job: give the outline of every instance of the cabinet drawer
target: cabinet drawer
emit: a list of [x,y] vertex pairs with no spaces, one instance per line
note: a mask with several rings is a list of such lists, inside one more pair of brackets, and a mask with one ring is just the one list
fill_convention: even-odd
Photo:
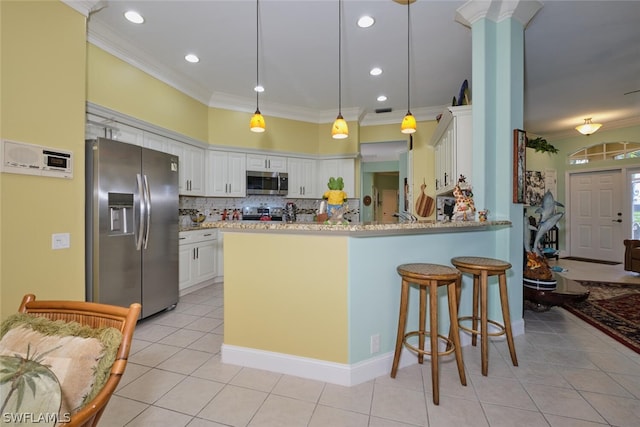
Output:
[[189,244],[194,243],[205,241],[216,240],[218,235],[218,230],[214,229],[204,229],[206,230],[201,230],[185,231],[179,232],[179,245]]

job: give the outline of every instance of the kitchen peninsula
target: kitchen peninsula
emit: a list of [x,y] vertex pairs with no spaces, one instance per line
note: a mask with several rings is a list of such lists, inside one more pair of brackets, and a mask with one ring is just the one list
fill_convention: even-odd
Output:
[[[224,341],[222,349],[222,362],[274,371],[347,386],[359,384],[389,372],[396,332],[400,290],[400,279],[396,272],[397,265],[412,262],[430,262],[450,265],[451,256],[487,256],[487,244],[494,246],[496,241],[506,240],[511,223],[504,221],[438,223],[434,222],[330,225],[308,223],[253,223],[226,221],[208,224],[224,233]],[[464,277],[461,312],[469,313],[471,309],[471,278]],[[515,334],[524,333],[519,302],[512,301],[512,318]],[[412,288],[409,325],[417,325],[417,296]],[[448,330],[446,299],[440,299],[442,333]],[[403,364],[415,363],[415,357],[403,357]],[[498,299],[496,295],[490,294],[491,303]],[[490,315],[495,314],[490,304]]]

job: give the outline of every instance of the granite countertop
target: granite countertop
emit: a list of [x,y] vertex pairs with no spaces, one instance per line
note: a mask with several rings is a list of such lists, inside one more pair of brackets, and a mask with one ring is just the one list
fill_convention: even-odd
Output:
[[291,223],[268,221],[228,221],[206,222],[199,226],[180,228],[180,231],[200,230],[208,228],[215,228],[227,231],[264,232],[278,232],[304,234],[345,235],[356,237],[379,236],[388,235],[446,233],[482,230],[510,227],[511,221],[502,220],[480,222],[474,221],[452,222],[439,222],[426,220],[415,222],[387,223],[348,223],[344,225],[340,224],[306,223]]

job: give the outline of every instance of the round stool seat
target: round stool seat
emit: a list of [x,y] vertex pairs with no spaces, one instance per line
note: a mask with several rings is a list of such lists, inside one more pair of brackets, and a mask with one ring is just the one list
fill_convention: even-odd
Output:
[[480,271],[484,270],[491,271],[506,271],[512,267],[510,263],[497,259],[483,257],[464,256],[460,257],[455,257],[451,259],[451,263],[458,268],[462,267],[471,270],[476,270]]
[[397,267],[397,271],[399,275],[409,278],[414,279],[446,281],[456,280],[457,276],[459,275],[459,271],[454,268],[444,265],[424,263],[411,263],[409,264],[403,264]]

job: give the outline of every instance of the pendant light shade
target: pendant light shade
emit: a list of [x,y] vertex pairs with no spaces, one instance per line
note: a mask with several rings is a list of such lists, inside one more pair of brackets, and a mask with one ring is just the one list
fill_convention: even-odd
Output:
[[338,115],[332,126],[331,134],[333,139],[344,139],[348,137],[348,126],[341,113],[341,35],[342,5],[340,0],[338,2],[338,7],[339,11],[338,15],[339,19],[338,18],[339,35],[338,40],[339,50],[338,72],[339,82],[339,110]]
[[257,133],[264,132],[266,128],[265,125],[265,121],[259,109],[257,109],[250,121],[250,130]]
[[597,123],[592,123],[592,119],[591,118],[588,118],[584,119],[584,124],[577,126],[575,129],[582,134],[587,136],[596,132],[602,125],[603,124]]
[[410,7],[411,1],[407,1],[407,110],[408,110],[401,124],[401,132],[404,134],[411,134],[416,132],[417,126],[415,118],[412,114],[410,110]]
[[411,134],[416,132],[417,125],[416,122],[415,118],[410,111],[405,115],[401,124],[401,132],[405,134]]
[[344,139],[348,137],[348,127],[347,123],[344,119],[340,113],[333,124],[331,134],[334,139]]
[[250,121],[250,131],[258,133],[265,132],[266,128],[265,120],[261,113],[259,109],[259,92],[257,88],[260,87],[259,76],[259,0],[256,0],[256,106],[256,110]]

